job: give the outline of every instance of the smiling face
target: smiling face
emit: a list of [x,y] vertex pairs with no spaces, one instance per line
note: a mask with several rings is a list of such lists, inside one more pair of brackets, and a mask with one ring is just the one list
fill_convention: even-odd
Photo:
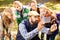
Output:
[[13,4],[16,9],[16,10],[21,11],[22,9],[22,4],[20,2],[16,3],[18,2],[14,2]]
[[17,4],[16,7],[17,10],[20,11],[22,10],[20,5]]
[[33,0],[30,4],[31,7],[34,11],[36,8],[36,4]]
[[13,14],[11,9],[9,8],[8,8],[4,10],[4,15],[8,17],[9,19],[13,19]]
[[8,12],[7,11],[5,15],[9,18],[12,19],[13,18],[13,14],[12,14]]
[[40,8],[40,15],[41,13],[44,17],[48,17],[52,15],[52,12],[49,10],[45,8]]
[[9,27],[10,25],[13,21],[13,14],[11,9],[9,8],[8,8],[4,10],[3,13],[2,17],[5,27]]
[[[28,18],[29,20],[32,24],[38,23],[39,19],[40,18],[39,15],[37,15],[38,13],[37,12],[30,12],[30,14],[28,15]],[[36,13],[37,13],[37,14]],[[31,15],[30,15],[31,14]],[[36,15],[35,15],[36,14]]]
[[40,14],[41,20],[42,21],[46,23],[49,23],[51,20],[51,15],[52,15],[51,11],[45,8],[40,8],[40,12],[41,16]]
[[33,24],[38,22],[39,18],[38,20],[39,16],[37,15],[29,15],[28,17],[29,19]]

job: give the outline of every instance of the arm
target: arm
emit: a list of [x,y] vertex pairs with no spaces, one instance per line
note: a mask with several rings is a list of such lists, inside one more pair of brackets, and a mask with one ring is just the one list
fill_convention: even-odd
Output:
[[48,34],[49,30],[49,28],[43,27],[41,31],[43,33],[44,33]]
[[53,32],[57,29],[57,25],[55,24],[54,24],[50,27],[52,28],[49,28],[43,27],[41,31],[42,32],[47,34],[51,34]]
[[27,32],[25,25],[22,23],[19,25],[19,30],[24,39],[27,40],[32,39],[34,37],[38,34],[38,29],[36,28],[32,31],[31,32]]

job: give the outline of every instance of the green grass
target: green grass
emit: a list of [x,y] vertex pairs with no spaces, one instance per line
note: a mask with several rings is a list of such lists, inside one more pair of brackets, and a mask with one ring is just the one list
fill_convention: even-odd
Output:
[[53,10],[59,10],[60,12],[60,5],[59,7],[60,3],[60,0],[59,2],[55,2],[51,1],[53,2],[48,2],[44,4],[49,8]]

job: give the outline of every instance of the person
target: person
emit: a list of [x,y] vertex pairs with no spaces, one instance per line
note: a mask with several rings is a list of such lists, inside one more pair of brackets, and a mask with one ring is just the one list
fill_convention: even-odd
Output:
[[59,21],[57,21],[59,25],[59,31],[57,35],[55,36],[55,40],[60,40],[60,14],[58,13],[56,13],[57,19]]
[[19,26],[19,24],[22,20],[27,19],[27,15],[29,11],[27,8],[23,8],[23,6],[21,2],[19,1],[14,1],[13,4],[15,9],[14,13],[18,24]]
[[[2,40],[4,40],[5,35],[6,36],[10,38],[8,39],[11,40],[11,28],[13,20],[13,16],[12,11],[10,8],[8,8],[4,10],[2,16],[2,21],[3,29],[3,33]],[[6,34],[5,32],[6,29]]]
[[[28,14],[28,19],[27,20],[23,20],[19,25],[19,29],[16,37],[16,40],[40,40],[38,36],[38,32],[42,30],[45,31],[43,30],[47,30],[44,32],[48,33],[48,32],[52,32],[56,30],[56,26],[52,25],[51,27],[52,28],[48,30],[44,28],[46,27],[42,26],[44,25],[44,22],[40,21],[40,18],[39,13],[38,13],[35,11],[30,11]],[[49,31],[49,30],[50,30],[51,31]]]
[[57,18],[51,14],[54,14],[52,11],[45,7],[40,7],[40,17],[41,21],[45,23],[44,26],[47,28],[51,28],[52,25],[56,25],[56,29],[57,28],[55,31],[48,34],[47,35],[47,40],[54,40],[55,37],[58,32],[58,27]]
[[2,13],[0,13],[0,39],[2,39],[3,30],[2,21]]
[[33,0],[30,2],[30,8],[31,6],[30,11],[35,11],[39,13],[40,15],[40,10],[38,9],[41,9],[37,7],[37,2]]

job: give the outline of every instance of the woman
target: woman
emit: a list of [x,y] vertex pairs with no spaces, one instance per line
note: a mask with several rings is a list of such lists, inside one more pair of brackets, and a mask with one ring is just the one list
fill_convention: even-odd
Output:
[[[50,29],[52,25],[56,25],[57,30],[53,32],[50,33],[50,31],[47,35],[47,40],[50,40],[48,39],[53,40],[54,40],[55,37],[58,32],[58,24],[55,16],[51,15],[54,14],[51,10],[45,7],[41,7],[40,10],[40,17],[41,21],[45,23],[44,26],[49,29]],[[45,31],[46,31],[46,30],[45,29]]]
[[[13,16],[12,11],[10,8],[8,8],[4,10],[3,13],[2,17],[3,23],[3,30],[4,28],[3,33],[3,40],[4,40],[5,35],[7,35],[7,38],[8,36],[10,40],[11,40],[11,28],[13,20]],[[6,29],[6,34],[5,32]]]
[[15,9],[16,9],[15,13],[14,13],[18,24],[19,26],[19,24],[23,19],[27,19],[27,15],[29,11],[27,8],[23,8],[23,7],[22,3],[18,1],[14,1],[13,4]]

